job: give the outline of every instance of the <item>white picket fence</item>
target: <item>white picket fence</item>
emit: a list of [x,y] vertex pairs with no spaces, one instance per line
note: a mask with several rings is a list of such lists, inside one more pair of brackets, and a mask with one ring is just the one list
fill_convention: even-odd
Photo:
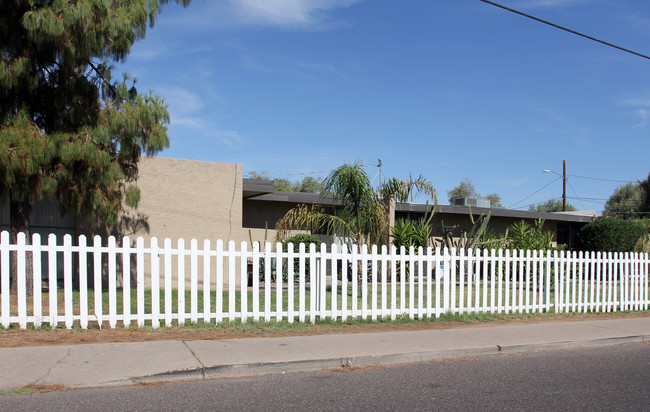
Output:
[[[129,237],[123,238],[120,246],[114,237],[109,237],[106,246],[98,235],[90,246],[82,235],[75,244],[68,234],[59,246],[55,235],[50,235],[44,244],[36,233],[28,245],[24,234],[19,235],[16,244],[10,244],[8,232],[1,232],[0,238],[0,322],[5,329],[16,323],[21,328],[44,325],[87,328],[91,323],[112,327],[137,325],[168,326],[187,322],[260,321],[315,322],[319,319],[345,320],[352,318],[368,319],[408,317],[415,318],[471,313],[608,312],[648,309],[649,271],[650,261],[647,253],[539,253],[535,251],[409,249],[353,247],[321,246],[319,251],[315,247],[283,250],[281,244],[266,243],[262,252],[256,242],[250,251],[245,241],[238,246],[232,240],[227,246],[219,239],[214,246],[206,239],[201,249],[193,238],[188,247],[182,238],[174,244],[166,238],[161,247],[153,237],[148,245],[139,237],[133,246]],[[10,258],[14,253],[17,264],[17,293],[10,294]],[[33,276],[33,293],[27,295],[26,276]],[[33,263],[28,274],[27,258],[31,254]],[[95,287],[89,289],[89,278]]]

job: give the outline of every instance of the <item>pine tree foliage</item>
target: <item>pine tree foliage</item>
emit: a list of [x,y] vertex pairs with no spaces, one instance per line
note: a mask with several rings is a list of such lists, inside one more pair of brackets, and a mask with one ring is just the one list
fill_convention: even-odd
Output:
[[[169,121],[169,114],[163,100],[150,92],[141,94],[135,87],[135,80],[125,76],[117,81],[112,75],[114,64],[125,60],[134,42],[144,37],[148,26],[152,26],[166,0],[3,0],[0,6],[0,192],[9,194],[12,218],[12,233],[18,230],[28,232],[28,222],[23,222],[21,227],[14,215],[28,215],[34,201],[44,195],[54,195],[63,211],[79,214],[88,219],[100,218],[110,225],[115,223],[124,204],[136,207],[140,193],[133,183],[138,176],[138,160],[141,155],[152,155],[169,146],[166,125]],[[185,7],[190,0],[175,0]]]

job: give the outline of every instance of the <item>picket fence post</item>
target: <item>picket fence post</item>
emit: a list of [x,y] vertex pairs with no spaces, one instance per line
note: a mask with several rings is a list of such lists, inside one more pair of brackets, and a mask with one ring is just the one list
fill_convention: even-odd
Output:
[[3,230],[0,234],[0,286],[1,300],[0,304],[1,310],[1,317],[2,325],[5,329],[10,327],[10,313],[11,309],[10,304],[10,255],[10,242],[9,233]]
[[42,326],[42,272],[41,253],[42,247],[40,234],[35,233],[32,237],[33,263],[32,269],[33,283],[33,319],[34,327],[39,328]]
[[80,325],[82,329],[88,329],[88,300],[87,257],[88,250],[87,249],[87,240],[85,235],[80,235],[78,241],[79,280],[79,287]]
[[[123,269],[122,273],[123,313],[123,324],[125,328],[129,328],[132,320],[131,299],[131,252],[131,240],[129,236],[125,236],[122,240],[122,263]],[[85,239],[84,237],[83,247],[85,250]]]

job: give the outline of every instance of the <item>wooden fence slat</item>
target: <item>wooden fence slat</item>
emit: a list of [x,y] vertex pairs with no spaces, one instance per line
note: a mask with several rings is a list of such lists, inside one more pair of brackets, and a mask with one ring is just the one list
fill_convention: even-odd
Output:
[[3,231],[0,235],[0,291],[1,295],[0,296],[1,300],[0,305],[1,312],[0,313],[3,328],[9,328],[11,324],[10,319],[11,306],[10,305],[10,299],[11,295],[10,290],[10,243],[9,234],[7,231]]
[[42,270],[41,253],[42,247],[40,234],[35,233],[32,237],[33,259],[32,265],[33,287],[33,311],[34,327],[39,328],[42,326],[43,317],[42,314]]
[[78,240],[79,254],[78,252],[79,272],[79,295],[80,317],[80,325],[82,329],[87,329],[89,321],[88,317],[89,313],[88,308],[88,283],[87,260],[87,253],[88,253],[86,236],[80,235]]
[[223,283],[224,279],[223,270],[223,262],[224,256],[223,245],[223,241],[219,239],[216,246],[216,301],[215,305],[216,319],[216,323],[221,323],[223,320]]
[[[132,254],[131,247],[131,238],[127,236],[122,239],[122,264],[123,268],[122,275],[123,322],[124,327],[129,328],[132,320],[131,299],[131,255]],[[84,250],[85,248],[85,238],[84,240]]]
[[[58,272],[57,267],[56,237],[53,233],[48,236],[48,243],[47,247],[48,255],[48,284],[49,306],[49,321],[50,327],[57,327],[58,317],[58,281],[57,276]],[[99,241],[99,236],[95,236],[95,244]],[[98,318],[101,318],[101,311]],[[100,288],[101,286],[101,279],[100,281]]]
[[160,327],[160,265],[158,241],[157,237],[152,237],[150,243],[151,279],[151,322],[152,328],[156,329]]
[[211,320],[211,250],[211,243],[209,239],[204,239],[203,256],[203,318],[204,322],[209,323]]
[[[341,252],[341,266],[342,270],[341,281],[341,318],[342,322],[346,321],[348,317],[348,278],[351,274],[348,269],[349,253],[347,245],[343,244]],[[355,279],[352,279],[352,282],[355,282]]]
[[116,277],[117,273],[116,262],[116,240],[114,236],[110,236],[108,240],[108,271],[107,276],[108,280],[109,318],[109,324],[110,328],[115,328],[117,323],[116,294]]
[[248,260],[247,243],[243,241],[240,244],[240,281],[241,321],[245,323],[248,318],[248,271],[247,264]]
[[391,277],[390,275],[391,283],[391,295],[390,316],[391,320],[395,320],[397,315],[397,294],[398,284],[397,261],[397,248],[393,245],[391,247],[391,255],[390,259],[391,265],[390,269]]
[[295,297],[295,278],[294,267],[295,261],[296,255],[295,257],[294,246],[292,242],[287,245],[287,277],[288,281],[287,298],[288,303],[287,308],[287,319],[289,324],[294,323],[295,317],[295,306],[294,301]]
[[165,238],[163,244],[164,252],[163,250],[164,258],[163,262],[164,268],[164,311],[165,327],[172,327],[173,307],[173,279],[172,256],[172,242],[170,238]]
[[379,273],[378,269],[377,252],[377,245],[372,245],[371,250],[371,259],[370,257],[371,265],[371,297],[370,295],[371,303],[370,307],[371,309],[371,320],[377,320],[378,310],[378,304],[377,300],[378,294],[378,281]]
[[283,258],[282,243],[278,242],[277,241],[275,250],[276,262],[276,296],[275,317],[276,323],[281,321],[283,317]]
[[145,271],[144,256],[144,240],[142,237],[138,237],[136,243],[136,288],[137,310],[137,323],[138,327],[144,326],[145,322],[145,279],[144,275]]
[[306,284],[305,273],[306,269],[305,260],[306,257],[305,244],[300,242],[299,247],[299,305],[298,309],[299,313],[299,321],[304,323],[306,315],[306,295]]
[[327,274],[326,269],[327,265],[327,261],[326,257],[327,253],[327,247],[325,243],[321,243],[320,249],[319,270],[319,295],[318,299],[319,305],[319,318],[321,321],[326,319],[327,303],[327,298],[326,300],[327,292]]
[[190,320],[192,323],[196,323],[198,319],[198,243],[196,239],[191,239],[190,244]]
[[264,271],[264,322],[270,322],[271,318],[271,309],[272,283],[271,279],[272,261],[271,256],[272,252],[271,243],[269,242],[265,242],[265,253],[264,260],[265,264]]
[[18,317],[19,325],[21,329],[25,329],[27,324],[27,314],[26,291],[26,257],[27,253],[25,233],[20,232],[17,236],[17,295]]
[[[65,325],[67,329],[71,329],[73,326],[73,302],[72,265],[72,239],[71,235],[67,234],[64,237],[64,246],[63,250],[64,260],[64,291],[65,313]],[[109,277],[111,272],[109,267]],[[112,329],[115,325],[111,324]]]

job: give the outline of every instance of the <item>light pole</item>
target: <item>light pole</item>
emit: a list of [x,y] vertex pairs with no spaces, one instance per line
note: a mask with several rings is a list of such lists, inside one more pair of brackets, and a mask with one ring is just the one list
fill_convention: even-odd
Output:
[[563,201],[562,207],[562,211],[566,211],[566,180],[567,182],[566,173],[566,160],[563,160],[563,172],[564,173],[560,174],[554,171],[547,169],[543,170],[543,172],[548,173],[553,173],[558,175],[562,177],[563,181],[563,188],[562,203]]

